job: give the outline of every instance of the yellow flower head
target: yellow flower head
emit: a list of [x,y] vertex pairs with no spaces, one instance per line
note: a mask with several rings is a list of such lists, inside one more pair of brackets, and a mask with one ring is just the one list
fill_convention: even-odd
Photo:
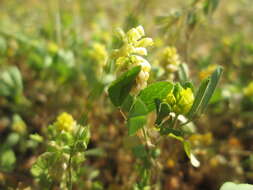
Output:
[[93,45],[91,53],[92,58],[94,58],[100,65],[104,66],[106,63],[108,55],[107,54],[106,48],[103,44],[95,42],[94,44],[93,42]]
[[55,121],[54,126],[56,126],[59,131],[64,131],[71,132],[76,124],[76,122],[71,115],[65,112],[64,112],[58,116],[56,122]]
[[248,96],[253,96],[253,82],[250,82],[248,86],[243,89],[243,91],[244,95],[250,97]]
[[177,71],[179,66],[181,62],[179,56],[177,52],[177,49],[174,47],[168,47],[166,48],[162,51],[160,60],[161,64],[165,67],[166,70],[170,72],[174,72]]

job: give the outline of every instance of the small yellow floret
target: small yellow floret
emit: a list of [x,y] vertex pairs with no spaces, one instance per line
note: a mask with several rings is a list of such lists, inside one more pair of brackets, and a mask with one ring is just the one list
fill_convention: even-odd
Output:
[[76,124],[76,122],[71,115],[65,112],[64,112],[58,116],[56,122],[53,124],[59,129],[57,130],[64,131],[68,131],[68,132],[72,131],[74,127]]

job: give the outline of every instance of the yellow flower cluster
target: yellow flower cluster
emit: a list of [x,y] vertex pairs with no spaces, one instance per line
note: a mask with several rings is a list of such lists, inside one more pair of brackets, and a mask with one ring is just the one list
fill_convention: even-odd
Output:
[[64,131],[69,132],[73,131],[74,128],[76,124],[76,122],[71,115],[65,112],[61,113],[57,118],[56,123],[55,121],[54,126],[56,126],[59,131]]
[[252,96],[253,96],[253,82],[250,82],[248,86],[243,89],[243,91],[244,95],[249,97]]
[[91,52],[90,53],[91,57],[97,61],[99,65],[104,66],[105,66],[105,65],[107,61],[108,55],[106,49],[106,48],[103,44],[96,42],[94,43],[93,43]]
[[176,72],[178,70],[179,66],[181,63],[179,56],[177,52],[177,49],[174,47],[166,47],[162,52],[160,58],[160,62],[163,67],[167,70],[165,71],[172,72]]
[[147,55],[147,51],[146,47],[151,46],[153,45],[153,41],[151,38],[143,37],[146,35],[142,26],[138,26],[138,27],[130,29],[127,33],[119,29],[118,34],[121,38],[123,42],[123,44],[120,48],[115,50],[114,52],[114,56],[116,59],[116,65],[123,65],[130,64],[133,66],[141,66],[141,70],[136,79],[136,85],[132,90],[133,92],[137,92],[143,89],[147,86],[147,81],[149,77],[149,73],[151,69],[151,65],[150,64],[147,60],[142,57]]
[[179,85],[173,90],[173,91],[168,94],[165,100],[171,107],[173,112],[177,113],[178,114],[187,114],[191,108],[194,100],[194,96],[192,91],[191,88],[187,88],[185,89]]

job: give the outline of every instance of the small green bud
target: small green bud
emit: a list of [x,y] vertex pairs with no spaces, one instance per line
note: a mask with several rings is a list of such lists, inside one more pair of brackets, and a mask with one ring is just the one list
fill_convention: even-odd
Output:
[[174,87],[173,91],[168,94],[165,100],[172,108],[173,111],[178,114],[187,114],[190,110],[192,106],[194,100],[194,96],[192,91],[191,88],[187,88],[185,89],[180,86],[179,84]]

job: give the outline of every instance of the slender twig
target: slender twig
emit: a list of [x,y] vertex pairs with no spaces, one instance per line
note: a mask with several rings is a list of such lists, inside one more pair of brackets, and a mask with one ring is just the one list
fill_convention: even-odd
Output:
[[119,108],[119,110],[125,121],[127,121],[127,118],[123,111]]

